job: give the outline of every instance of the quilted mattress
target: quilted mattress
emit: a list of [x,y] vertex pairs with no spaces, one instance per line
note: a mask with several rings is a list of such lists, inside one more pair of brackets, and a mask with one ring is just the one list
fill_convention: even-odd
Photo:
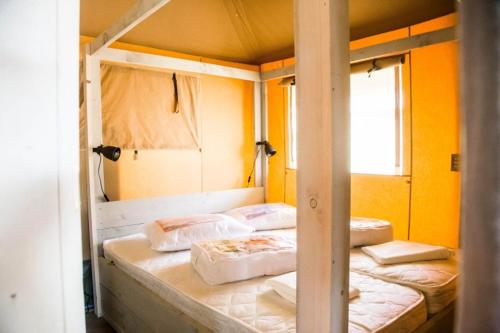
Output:
[[369,275],[382,280],[411,287],[422,292],[425,296],[428,313],[433,314],[439,312],[456,298],[456,294],[458,271],[457,257],[459,252],[445,260],[435,260],[396,264],[386,265],[379,264],[369,256],[365,254],[359,249],[352,249],[350,253],[350,270],[356,272]]
[[387,221],[367,218],[353,217],[350,221],[350,248],[361,246],[374,245],[392,241],[393,239],[393,232],[391,223]]
[[[296,332],[295,306],[278,295],[264,282],[269,278],[265,277],[221,285],[212,286],[205,283],[193,268],[190,262],[190,251],[164,253],[151,250],[147,239],[141,234],[129,236],[106,241],[104,245],[104,256],[119,268],[138,282],[204,325],[216,332]],[[421,293],[410,288],[382,281],[363,274],[351,273],[351,283],[361,290],[360,295],[349,303],[349,333],[385,332],[411,332],[426,320],[425,302]],[[293,230],[286,232],[293,234]]]
[[296,241],[279,235],[247,235],[247,236],[230,239],[220,240],[210,240],[202,242],[194,243],[191,249],[191,261],[194,268],[206,283],[213,285],[250,279],[257,277],[268,275],[278,275],[296,270]]

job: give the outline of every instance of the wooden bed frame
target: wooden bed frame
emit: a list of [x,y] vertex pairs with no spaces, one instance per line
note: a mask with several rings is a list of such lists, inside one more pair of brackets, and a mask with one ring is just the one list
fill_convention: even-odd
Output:
[[[101,276],[100,288],[101,292],[103,317],[118,333],[133,332],[177,332],[181,333],[190,332],[204,333],[213,331],[195,319],[190,317],[143,285],[115,265],[104,258],[100,256],[99,265]],[[453,333],[455,301],[444,309],[430,318],[413,333]]]
[[92,233],[93,271],[94,293],[94,304],[97,316],[101,316],[101,306],[103,302],[101,298],[101,277],[99,258],[103,256],[102,244],[105,240],[140,233],[143,224],[157,219],[205,213],[216,213],[242,206],[256,204],[265,202],[264,191],[263,187],[248,188],[214,192],[209,192],[134,200],[102,202],[96,204],[94,229]]
[[[118,332],[197,332],[201,333],[212,332],[211,328],[218,331],[216,318],[204,318],[206,325],[182,312],[173,304],[165,300],[137,281],[125,272],[103,257],[102,245],[105,240],[129,235],[140,232],[140,228],[145,222],[164,217],[169,217],[200,213],[215,213],[240,206],[264,203],[264,189],[260,187],[252,188],[163,197],[141,200],[135,200],[101,203],[97,205],[97,217],[99,222],[96,229],[96,245],[99,253],[98,260],[98,270],[94,272],[94,278],[98,286],[99,297],[101,314],[113,327]],[[432,317],[417,329],[416,333],[442,333],[453,332],[454,303]]]
[[[141,226],[146,222],[160,218],[171,217],[202,213],[216,213],[241,206],[261,203],[265,202],[263,187],[249,188],[212,192],[134,200],[98,203],[96,212],[95,251],[99,253],[97,269],[93,271],[93,278],[96,285],[95,292],[99,294],[95,297],[101,315],[119,332],[212,332],[207,327],[182,312],[173,305],[158,296],[111,263],[107,262],[103,255],[102,245],[105,240],[130,235],[140,232]],[[207,322],[213,322],[215,327],[217,320],[208,318]]]
[[118,332],[139,332],[143,333],[154,332],[193,332],[203,333],[212,331],[204,326],[194,319],[188,316],[144,286],[101,256],[99,259],[99,266],[101,273],[101,280],[100,284],[102,303],[102,314],[106,321]]

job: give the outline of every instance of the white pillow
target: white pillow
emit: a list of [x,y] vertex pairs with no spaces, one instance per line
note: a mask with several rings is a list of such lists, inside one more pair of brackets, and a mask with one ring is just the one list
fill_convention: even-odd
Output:
[[362,247],[361,250],[365,253],[373,258],[378,264],[393,264],[413,262],[433,260],[439,260],[448,259],[452,253],[446,247],[414,242],[396,240],[394,241],[377,245]]
[[228,215],[247,225],[251,226],[257,230],[267,230],[288,228],[292,228],[296,227],[296,208],[292,206],[281,203],[271,203],[267,204],[260,204],[241,207],[224,212],[224,214]]
[[218,214],[200,214],[190,216],[162,219],[144,225],[144,233],[150,241],[152,250],[163,251],[173,251],[186,250],[191,248],[192,243],[200,241],[228,238],[245,235],[255,231],[252,227],[241,223],[229,216]]

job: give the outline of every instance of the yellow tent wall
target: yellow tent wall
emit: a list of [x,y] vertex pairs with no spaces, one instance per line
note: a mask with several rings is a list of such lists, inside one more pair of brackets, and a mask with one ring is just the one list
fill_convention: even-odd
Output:
[[[104,183],[106,191],[111,200],[123,200],[139,198],[231,189],[245,187],[248,175],[251,170],[255,152],[254,137],[253,82],[205,75],[201,75],[201,94],[200,98],[201,114],[202,151],[194,150],[139,150],[136,157],[133,150],[123,150],[119,161],[115,162],[104,159]],[[258,66],[254,66],[216,60],[118,42],[111,46],[121,49],[168,56],[253,70],[259,70]],[[86,190],[86,175],[85,152],[81,151],[81,182],[83,245],[84,259],[89,259]],[[83,35],[80,39],[81,46],[92,39]]]
[[[405,167],[401,176],[389,176],[352,174],[351,210],[353,215],[382,218],[392,222],[396,239],[406,239],[454,247],[458,247],[459,205],[459,172],[450,172],[450,154],[459,152],[459,144],[457,42],[449,42],[412,50],[403,68],[403,95],[404,121],[403,156]],[[286,89],[278,86],[279,80],[268,81],[269,139],[279,152],[269,163],[269,190],[268,197],[271,202],[284,201],[291,204],[296,204],[296,170],[286,168],[286,145],[288,94]],[[456,15],[448,15],[418,25],[351,42],[351,48],[355,49],[377,44],[455,25]],[[261,65],[262,70],[268,70],[285,66],[295,61],[292,59]]]
[[105,161],[106,188],[112,200],[120,200],[169,195],[240,188],[246,186],[246,179],[251,170],[254,154],[253,101],[253,82],[202,75],[201,81],[200,107],[201,115],[202,151],[194,150],[177,150],[167,149],[139,150],[136,159],[133,150],[124,150],[118,162]]

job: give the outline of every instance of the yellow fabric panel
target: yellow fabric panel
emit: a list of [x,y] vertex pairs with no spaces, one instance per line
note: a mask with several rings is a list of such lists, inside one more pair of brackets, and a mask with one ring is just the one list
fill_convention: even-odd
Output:
[[[450,42],[417,49],[411,52],[412,66],[412,102],[413,124],[413,167],[411,223],[410,238],[411,240],[454,247],[458,247],[459,229],[459,195],[460,191],[459,172],[450,171],[450,154],[460,153],[459,138],[459,125],[458,58],[457,42]],[[412,27],[412,33],[420,33],[428,30],[441,28],[453,23],[454,17],[450,17],[440,20],[434,20],[427,25],[420,25],[414,29]]]
[[104,164],[112,166],[105,169],[106,191],[109,191],[111,200],[122,200],[158,196],[231,189],[245,187],[247,178],[252,166],[254,155],[253,114],[253,82],[202,75],[201,80],[200,109],[201,115],[202,151],[196,150],[139,150],[137,161],[133,156],[133,150],[125,150],[118,162]]
[[409,181],[410,177],[353,174],[351,178],[351,215],[359,217],[370,217],[383,219],[391,222],[393,226],[394,234],[395,239],[408,239],[408,233],[410,186]]
[[418,24],[414,25],[410,27],[411,35],[415,35],[446,28],[456,26],[457,22],[457,15],[455,13],[444,16],[431,20]]
[[134,150],[122,150],[122,154],[118,162],[105,161],[106,190],[111,200],[122,200],[169,195],[174,195],[192,193],[201,191],[201,153],[197,150],[170,150],[165,149],[157,150],[139,150],[135,157]]
[[218,77],[210,76],[202,76],[201,111],[202,120],[203,170],[203,191],[212,191],[247,187],[247,178],[251,170],[255,152],[253,109],[253,82]]
[[402,137],[402,162],[403,164],[402,175],[411,175],[411,168],[412,140],[411,136],[412,132],[411,93],[411,60],[409,54],[405,54],[406,61],[401,67],[401,79],[402,101],[401,105],[402,109],[402,116],[403,118],[401,123]]
[[278,60],[280,61],[276,61],[262,64],[261,66],[260,64],[260,70],[263,71],[269,71],[273,70],[278,69],[284,66],[284,61],[282,60]]
[[[197,150],[140,150],[135,160],[133,150],[122,150],[122,156],[118,162],[104,161],[104,186],[111,200],[122,200],[197,192],[227,189],[246,186],[246,178],[250,170],[254,152],[253,111],[253,84],[249,82],[205,76],[201,76],[202,89],[200,94],[201,116],[206,113],[219,120],[201,125],[202,139],[206,142],[214,142],[212,146],[206,145],[205,150],[202,154]],[[81,206],[83,259],[90,259],[88,228],[87,202],[86,143],[83,134],[80,156],[80,185],[82,201]],[[259,66],[248,65],[200,57],[135,45],[117,42],[112,47],[127,50],[174,57],[259,71]],[[79,41],[81,46],[93,39],[82,36]],[[234,131],[230,141],[225,134]],[[80,129],[85,132],[85,125],[82,121]],[[219,92],[227,90],[225,95]]]
[[296,189],[296,173],[297,173],[295,169],[286,169],[285,174],[285,203],[295,206],[296,206],[296,198],[297,194]]
[[[179,194],[191,192],[221,190],[246,186],[246,178],[250,171],[254,155],[253,106],[253,84],[249,82],[201,75],[200,107],[201,117],[208,119],[206,124],[201,124],[202,139],[207,144],[202,154],[196,150],[189,153],[175,150],[171,151],[163,150],[139,150],[138,160],[133,160],[133,151],[124,151],[120,160],[116,163],[105,161],[105,188],[112,200],[122,200],[162,195]],[[251,70],[259,70],[259,66],[242,64],[190,55],[120,42],[112,43],[113,48],[199,61],[205,63],[211,63]],[[80,36],[80,48],[94,38]],[[86,175],[82,174],[82,184],[86,184]],[[138,187],[134,186],[139,178],[141,182]],[[144,169],[140,167],[143,163],[148,165]],[[227,140],[230,130],[231,140]],[[147,174],[141,170],[148,170]],[[86,129],[81,125],[81,130]],[[170,160],[176,160],[173,164]],[[210,116],[205,117],[204,113]]]
[[102,117],[103,125],[103,144],[132,149],[179,148],[196,149],[200,146],[199,131],[199,106],[200,84],[199,78],[183,75],[176,75],[178,91],[178,113],[175,106],[173,75],[169,73],[103,64],[101,70]]
[[397,30],[396,30],[376,35],[356,40],[350,42],[350,49],[356,49],[366,47],[383,43],[388,42],[394,40],[405,38],[409,36],[409,28],[402,28]]
[[263,71],[268,71],[281,68],[286,66],[293,65],[296,63],[294,56],[293,58],[289,58],[281,60],[265,63],[260,65],[260,70]]
[[286,151],[285,139],[286,121],[286,110],[288,110],[288,104],[287,89],[278,85],[280,79],[267,81],[268,117],[268,139],[277,151],[277,154],[269,159],[268,185],[267,202],[283,202],[285,199],[285,187]]
[[[459,152],[458,86],[457,54],[456,43],[445,43],[415,50],[403,67],[403,156],[405,167],[403,171],[406,177],[394,176],[352,175],[352,189],[351,206],[353,215],[378,217],[394,222],[396,238],[407,239],[408,235],[410,189],[412,202],[410,239],[418,241],[446,245],[453,247],[458,246],[460,173],[450,172],[450,154]],[[270,168],[270,199],[275,201],[285,193],[286,202],[295,204],[295,170],[287,170],[284,184],[282,178],[286,163],[277,161]],[[269,83],[269,131],[277,140],[281,140],[288,105],[280,102],[280,92]],[[373,45],[409,36],[410,29],[406,28],[351,42],[351,49]],[[456,22],[456,15],[453,14],[411,27],[411,34],[417,34],[453,26]],[[262,70],[270,70],[284,66],[284,60],[261,65]],[[406,182],[412,178],[411,186]],[[413,170],[411,163],[413,154]],[[413,171],[413,177],[409,177]]]

